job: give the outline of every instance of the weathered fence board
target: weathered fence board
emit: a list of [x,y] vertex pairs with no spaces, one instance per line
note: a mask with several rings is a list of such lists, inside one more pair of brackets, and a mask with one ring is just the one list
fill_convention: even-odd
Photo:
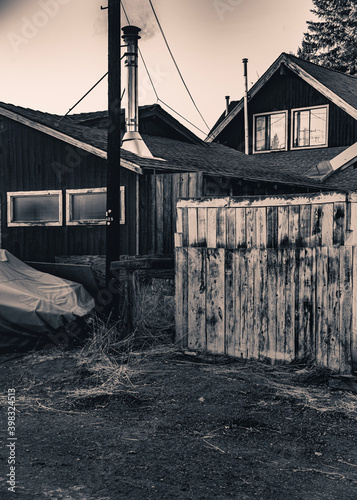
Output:
[[[197,209],[197,217],[193,220],[197,227],[190,226],[190,230],[200,235],[200,246],[212,248],[218,247],[225,248],[271,248],[336,246],[344,245],[347,239],[352,242],[357,242],[357,219],[350,214],[357,214],[357,201],[348,201],[346,195],[334,194],[317,195],[311,195],[310,204],[307,196],[295,197],[290,200],[283,198],[277,199],[274,206],[272,198],[267,198],[264,206],[264,199],[250,200],[233,198],[193,200],[178,201],[177,209],[178,217],[182,220]],[[208,222],[202,226],[200,221],[205,218]],[[356,235],[352,238],[351,230],[355,231]],[[192,246],[198,244],[194,239]]]
[[188,339],[188,248],[181,248],[175,250],[175,287],[176,299],[175,303],[176,331],[176,342],[183,347],[187,347]]
[[316,340],[316,363],[323,366],[328,366],[328,324],[329,326],[328,317],[328,308],[329,304],[328,295],[328,247],[322,247],[319,251],[317,262],[316,275],[316,333],[317,331]]
[[356,287],[357,279],[357,247],[353,247],[352,252],[352,299],[352,315],[351,342],[351,354],[352,370],[357,373],[357,285]]
[[339,337],[340,339],[339,330],[340,309],[339,296],[339,262],[338,257],[339,249],[335,247],[329,248],[328,267],[328,297],[329,301],[328,306],[328,363],[330,368],[338,370],[340,365],[339,354]]
[[340,361],[341,367],[352,365],[351,344],[352,316],[352,247],[342,247],[340,250]]
[[353,277],[357,274],[356,249],[351,247],[330,247],[274,249],[193,248],[176,248],[176,294],[177,336],[182,345],[193,349],[229,355],[246,359],[263,359],[276,363],[304,360],[312,361],[341,373],[351,373],[356,351],[356,322],[353,316],[356,306],[357,295],[353,288]]
[[206,255],[207,277],[206,302],[206,329],[207,337],[206,350],[211,353],[215,354],[224,352],[225,346],[225,253],[224,249],[207,249]]
[[201,248],[188,248],[188,289],[187,293],[188,301],[188,332],[195,331],[195,336],[189,335],[188,338],[188,347],[195,350],[202,350],[206,344],[205,308],[206,294],[206,270],[205,268],[206,262],[203,256]]

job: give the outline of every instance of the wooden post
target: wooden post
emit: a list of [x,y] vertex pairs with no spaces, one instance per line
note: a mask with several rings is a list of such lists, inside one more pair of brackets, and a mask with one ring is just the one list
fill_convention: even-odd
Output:
[[[121,43],[120,34],[120,0],[108,0],[108,105],[109,121],[107,155],[107,210],[106,243],[106,281],[109,291],[112,287],[113,276],[109,269],[112,262],[120,259],[120,146],[121,141],[120,124],[120,95],[121,91],[120,72],[120,47]],[[114,313],[118,312],[119,294],[113,294],[113,300],[108,306],[109,309],[114,309]]]

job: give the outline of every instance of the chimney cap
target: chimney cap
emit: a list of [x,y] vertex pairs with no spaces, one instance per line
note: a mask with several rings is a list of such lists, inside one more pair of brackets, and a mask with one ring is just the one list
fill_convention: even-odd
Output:
[[123,27],[122,28],[123,33],[122,38],[129,36],[132,37],[139,39],[140,38],[139,33],[141,30],[141,28],[132,25],[128,25]]

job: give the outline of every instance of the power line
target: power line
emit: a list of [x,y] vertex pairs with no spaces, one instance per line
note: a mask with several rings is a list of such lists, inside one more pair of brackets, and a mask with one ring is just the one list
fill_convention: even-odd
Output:
[[106,72],[84,95],[70,108],[64,116],[62,116],[58,122],[58,124],[60,123],[62,119],[66,117],[84,98],[108,75],[108,72]]
[[200,128],[195,125],[190,121],[187,119],[182,115],[170,106],[159,98],[158,97],[158,101],[165,105],[166,106],[172,111],[175,113],[199,131],[205,135],[206,135],[206,132],[202,131]]
[[[159,102],[160,102],[192,126],[203,134],[206,135],[206,133],[199,128],[169,105],[162,100],[159,96],[157,92],[152,78],[149,70],[146,64],[146,63],[139,46],[138,50],[142,61],[154,92],[158,103]],[[130,21],[125,8],[124,3],[122,0],[120,1],[126,19],[128,24],[131,25]]]
[[127,21],[130,26],[131,23],[130,22],[124,6],[123,1],[120,2],[125,16]]
[[162,27],[158,18],[155,10],[151,0],[149,0],[150,5],[153,11],[155,17],[168,50],[174,63],[176,68],[183,83],[196,109],[206,126],[209,131],[210,129],[208,125],[197,106],[189,90],[183,77],[176,61],[171,50],[165,35]]

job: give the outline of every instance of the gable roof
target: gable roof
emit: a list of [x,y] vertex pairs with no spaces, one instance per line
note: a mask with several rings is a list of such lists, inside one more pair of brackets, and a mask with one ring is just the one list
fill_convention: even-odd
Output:
[[[167,130],[173,129],[177,138],[179,139],[197,144],[204,142],[157,103],[156,104],[140,106],[139,109],[139,132],[143,133],[147,132],[146,128],[144,125],[146,119],[151,118],[162,121],[164,125],[168,126]],[[74,120],[79,125],[104,129],[107,129],[109,125],[109,117],[107,111],[99,111],[68,115],[68,117]],[[125,110],[121,108],[121,118],[122,127],[124,130],[125,116]],[[142,127],[145,130],[141,130]]]
[[[280,152],[267,155],[248,155],[218,143],[206,143],[200,140],[196,144],[163,137],[142,134],[143,138],[155,158],[142,158],[121,148],[121,165],[142,175],[145,169],[155,169],[159,172],[191,172],[198,171],[215,176],[224,176],[251,181],[279,183],[309,187],[316,190],[329,188],[347,190],[357,190],[357,176],[352,165],[345,170],[336,172],[323,182],[306,176],[307,172],[321,161],[330,161],[344,151],[346,147]],[[0,102],[0,114],[58,139],[85,150],[104,159],[107,159],[107,129],[80,124],[83,119],[103,118],[103,112],[81,114],[73,118],[69,116],[59,122],[60,116],[20,107]],[[162,157],[165,161],[157,160]]]
[[[330,69],[315,64],[298,58],[290,54],[282,53],[274,62],[257,82],[253,85],[249,91],[249,95],[252,97],[260,90],[279,68],[283,64],[297,75],[338,106],[354,118],[357,119],[357,77],[349,75]],[[206,138],[206,142],[212,142],[220,133],[244,107],[244,98],[239,101],[232,101],[228,115],[222,114]]]

